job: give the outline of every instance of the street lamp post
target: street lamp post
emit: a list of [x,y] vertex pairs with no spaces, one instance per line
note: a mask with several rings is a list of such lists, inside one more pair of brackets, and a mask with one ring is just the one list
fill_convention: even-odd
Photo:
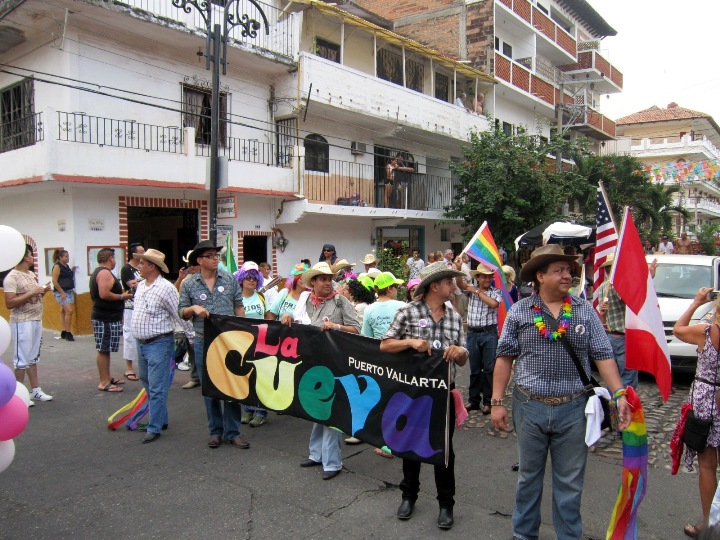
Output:
[[[211,114],[211,144],[209,195],[209,240],[215,245],[217,241],[217,198],[219,167],[220,79],[220,65],[222,64],[224,76],[227,70],[227,45],[230,31],[236,27],[242,27],[241,37],[255,38],[260,29],[264,27],[265,35],[269,34],[269,24],[263,10],[256,0],[172,0],[172,5],[190,15],[193,7],[199,12],[205,24],[206,34],[206,69],[210,71],[212,63]],[[217,6],[222,12],[223,25],[213,23],[213,6]],[[256,14],[241,13],[241,2],[248,7],[254,7]],[[256,17],[262,18],[262,23],[258,21]]]

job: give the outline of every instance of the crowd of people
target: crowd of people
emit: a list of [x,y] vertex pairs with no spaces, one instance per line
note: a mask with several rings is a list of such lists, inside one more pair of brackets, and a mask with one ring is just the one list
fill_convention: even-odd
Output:
[[[531,283],[534,294],[519,300],[513,267],[501,267],[515,301],[501,329],[498,325],[498,311],[503,299],[492,268],[480,263],[473,270],[466,255],[455,256],[452,250],[431,252],[424,261],[413,247],[401,277],[379,269],[377,256],[370,252],[357,265],[339,257],[333,244],[324,244],[316,264],[306,259],[292,266],[286,278],[273,278],[270,264],[247,261],[232,275],[220,263],[221,247],[204,240],[188,253],[176,283],[168,282],[164,253],[136,244],[129,245],[129,259],[117,278],[113,272],[117,265],[113,248],[99,249],[96,269],[90,277],[91,319],[97,356],[98,391],[121,393],[127,381],[140,380],[148,395],[149,422],[141,426],[144,444],[157,441],[169,424],[167,401],[173,367],[192,371],[184,390],[200,386],[204,376],[204,320],[213,314],[279,321],[283,325],[308,324],[326,331],[354,333],[380,340],[380,351],[391,353],[440,349],[450,366],[451,385],[454,389],[455,368],[470,364],[470,382],[465,403],[449,400],[450,417],[473,410],[489,416],[495,429],[509,430],[506,392],[512,375],[512,419],[518,440],[518,481],[513,519],[514,539],[538,538],[543,481],[548,455],[552,472],[553,523],[558,539],[582,537],[580,506],[587,455],[585,411],[589,396],[580,371],[589,376],[592,360],[610,391],[619,415],[619,429],[626,429],[631,417],[625,397],[626,387],[637,387],[637,372],[626,369],[624,354],[624,303],[608,283],[604,284],[598,309],[569,292],[583,259],[555,244],[536,248],[519,272],[522,283]],[[29,378],[32,400],[52,401],[40,386],[37,369],[42,329],[42,298],[52,287],[39,285],[32,270],[32,249],[29,245],[23,259],[5,278],[4,287],[15,348],[13,359],[17,381]],[[203,396],[207,419],[209,448],[216,449],[223,444],[243,450],[251,446],[240,434],[243,423],[255,429],[268,423],[268,409]],[[334,478],[342,472],[342,445],[362,442],[321,424],[312,424],[308,456],[299,466],[321,468],[324,481]],[[692,309],[676,324],[676,335],[702,347],[704,395],[694,386],[694,399],[708,409],[717,386],[717,334],[710,325],[687,326]],[[74,286],[67,251],[58,250],[51,276],[64,325],[61,339],[74,340],[70,327]],[[437,525],[444,529],[452,528],[455,484],[452,438],[454,422],[449,422],[448,466],[434,466],[439,510]],[[401,503],[395,515],[402,520],[411,519],[419,491],[420,461],[402,459]],[[708,443],[714,451],[700,456],[701,494],[705,522],[714,490],[720,416],[715,415],[716,425]],[[123,342],[123,377],[112,376],[110,357]],[[376,455],[393,459],[392,448],[375,448]],[[686,528],[686,534],[697,536],[703,524]],[[694,305],[707,299],[703,290]]]

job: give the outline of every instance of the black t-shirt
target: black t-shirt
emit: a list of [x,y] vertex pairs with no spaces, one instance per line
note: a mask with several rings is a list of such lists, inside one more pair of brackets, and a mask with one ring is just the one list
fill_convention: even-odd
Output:
[[[122,267],[120,274],[123,289],[128,292],[132,292],[134,296],[137,287],[131,287],[126,284],[130,281],[141,279],[140,271],[128,263]],[[131,298],[125,301],[125,309],[134,309],[134,302]]]
[[[117,322],[123,320],[124,300],[104,300],[99,295],[99,288],[97,282],[97,277],[100,272],[105,271],[110,272],[109,268],[101,266],[96,268],[91,277],[89,284],[91,297],[93,304],[91,315],[91,319],[106,322]],[[119,280],[113,275],[114,282],[110,292],[117,294],[122,294],[123,290]]]

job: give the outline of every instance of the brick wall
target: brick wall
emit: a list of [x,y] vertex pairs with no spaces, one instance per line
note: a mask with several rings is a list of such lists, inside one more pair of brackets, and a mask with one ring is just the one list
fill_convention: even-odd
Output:
[[398,26],[395,29],[398,33],[421,43],[426,46],[439,51],[455,59],[459,59],[461,55],[460,48],[460,39],[459,32],[460,28],[459,15],[449,15],[451,16],[437,17],[430,20],[425,20],[415,23]]
[[467,7],[467,19],[466,34],[467,52],[468,58],[471,62],[472,67],[489,74],[493,73],[495,68],[494,63],[494,54],[491,53],[494,49],[494,19],[493,2],[481,2],[472,4]]
[[428,11],[456,5],[461,5],[465,2],[461,0],[401,0],[390,2],[386,0],[355,0],[357,5],[391,21],[400,18],[424,13]]

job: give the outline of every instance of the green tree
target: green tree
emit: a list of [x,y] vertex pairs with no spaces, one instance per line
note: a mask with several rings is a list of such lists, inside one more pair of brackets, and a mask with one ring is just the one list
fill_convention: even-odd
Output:
[[718,249],[715,243],[718,233],[720,233],[720,223],[711,223],[702,226],[697,232],[697,239],[704,253],[708,255],[714,255],[718,254]]

